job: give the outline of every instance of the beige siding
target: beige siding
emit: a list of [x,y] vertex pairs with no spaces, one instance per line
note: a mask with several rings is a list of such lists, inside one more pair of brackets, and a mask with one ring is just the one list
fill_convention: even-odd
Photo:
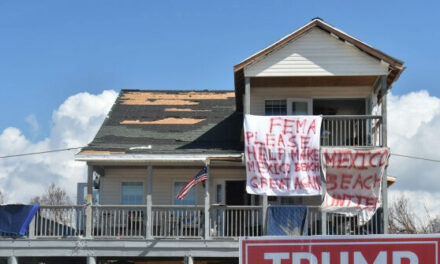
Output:
[[[105,176],[101,180],[101,195],[100,193],[101,204],[121,204],[121,188],[122,182],[142,182],[144,186],[144,198],[146,191],[146,168],[134,167],[110,167],[105,169]],[[160,205],[166,205],[173,204],[173,188],[174,182],[179,181],[186,182],[197,174],[201,168],[199,167],[190,168],[174,167],[153,167],[153,204]],[[214,194],[214,179],[246,179],[244,168],[214,168],[211,169],[211,189],[212,197]],[[204,187],[200,184],[195,187],[196,191],[197,200],[199,204],[204,204]]]
[[366,98],[370,95],[372,88],[369,86],[345,86],[343,87],[273,87],[251,87],[251,106],[250,113],[256,115],[264,115],[265,107],[264,101],[268,99],[304,98]]
[[319,29],[313,29],[297,39],[292,41],[283,47],[271,53],[261,60],[246,67],[245,72],[245,77],[260,76],[328,76],[375,75],[382,75],[387,74],[387,65],[375,59],[361,51],[351,45],[337,39],[331,35]]

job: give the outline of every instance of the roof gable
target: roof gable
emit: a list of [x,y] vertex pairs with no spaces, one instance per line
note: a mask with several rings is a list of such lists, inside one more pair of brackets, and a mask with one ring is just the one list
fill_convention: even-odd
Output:
[[388,71],[388,64],[361,51],[352,45],[345,42],[319,28],[313,28],[296,38],[273,50],[258,60],[244,67],[244,74],[246,77],[289,76],[341,76],[364,75],[385,75]]
[[381,51],[370,46],[363,42],[330,25],[319,19],[314,19],[309,23],[271,45],[260,51],[234,66],[234,81],[235,85],[236,107],[237,111],[243,111],[243,106],[242,97],[244,92],[245,78],[244,68],[252,64],[257,62],[288,43],[293,40],[299,38],[311,30],[316,28],[328,33],[338,39],[351,45],[355,48],[371,57],[388,64],[387,82],[387,86],[391,87],[392,83],[397,80],[405,68],[403,65],[404,62],[388,55]]

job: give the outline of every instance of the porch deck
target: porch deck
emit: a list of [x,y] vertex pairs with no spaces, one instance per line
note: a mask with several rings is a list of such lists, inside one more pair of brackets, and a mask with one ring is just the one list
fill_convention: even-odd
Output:
[[[148,209],[145,205],[139,206],[107,205],[94,205],[92,206],[41,206],[30,226],[28,234],[21,238],[30,239],[52,238],[63,239],[81,238],[100,239],[161,239],[182,239],[219,240],[230,239],[234,240],[241,236],[261,236],[268,235],[267,221],[263,211],[263,206],[237,206],[211,205],[209,227],[205,228],[204,206],[153,205],[151,214],[148,214]],[[307,236],[318,235],[355,235],[378,234],[383,233],[383,221],[381,213],[377,213],[368,223],[361,225],[356,217],[348,217],[340,215],[321,212],[319,207],[309,206],[304,221],[303,230],[290,234]],[[0,233],[0,239],[5,239],[12,236]],[[91,212],[89,218],[87,212]],[[208,230],[208,235],[204,230]]]

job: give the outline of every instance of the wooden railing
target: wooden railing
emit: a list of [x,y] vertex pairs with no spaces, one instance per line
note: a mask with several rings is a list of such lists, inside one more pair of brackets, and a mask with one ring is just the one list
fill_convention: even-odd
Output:
[[203,238],[204,216],[204,206],[198,206],[168,205],[157,206],[156,205],[152,207],[152,237],[196,237]]
[[263,219],[262,215],[263,211],[263,206],[232,206],[216,205],[211,207],[211,224],[210,228],[212,237],[229,237],[252,236],[259,236],[263,235]]
[[[210,212],[209,234],[205,234],[205,227],[204,206],[162,205],[153,205],[151,215],[151,229],[147,231],[147,207],[143,205],[92,205],[90,210],[85,206],[41,206],[30,226],[26,237],[31,239],[46,238],[82,237],[97,239],[102,238],[158,239],[167,238],[221,239],[232,238],[237,238],[241,236],[261,236],[266,235],[267,225],[263,219],[264,206],[237,206],[211,205]],[[331,213],[323,213],[319,206],[308,206],[307,215],[304,221],[305,225],[300,235],[354,235],[377,234],[383,233],[383,215],[380,208],[369,222],[361,223],[357,217],[352,217]],[[87,220],[87,211],[91,211],[91,221]],[[0,233],[0,237],[10,237],[11,235]],[[92,227],[87,228],[88,221]]]
[[321,127],[321,146],[355,146],[378,147],[383,146],[383,137],[382,116],[358,115],[334,115],[330,116],[323,116],[323,119]]

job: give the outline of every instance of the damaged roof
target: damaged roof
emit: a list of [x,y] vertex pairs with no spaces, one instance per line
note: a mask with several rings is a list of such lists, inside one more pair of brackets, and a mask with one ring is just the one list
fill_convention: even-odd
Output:
[[243,118],[241,113],[235,112],[235,96],[234,91],[158,91],[122,90],[112,108],[109,114],[91,143],[80,151],[79,155],[110,154],[168,154],[193,153],[197,154],[210,153],[240,153],[244,150],[241,138]]

